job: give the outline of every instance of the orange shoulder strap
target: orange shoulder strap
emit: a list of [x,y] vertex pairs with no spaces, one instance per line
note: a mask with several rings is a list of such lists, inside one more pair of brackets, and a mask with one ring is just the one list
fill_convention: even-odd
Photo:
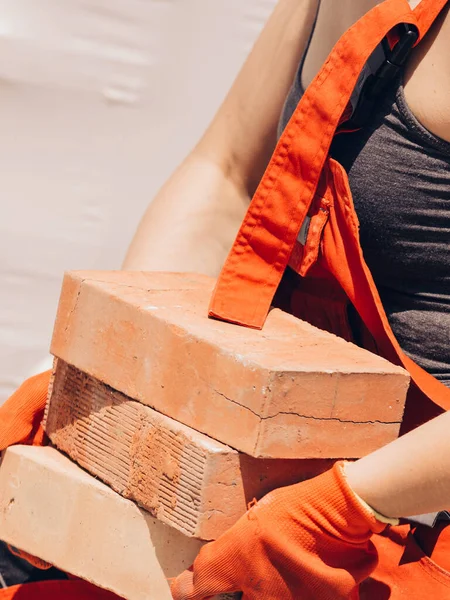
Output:
[[370,11],[344,34],[336,44],[322,68],[306,91],[279,141],[263,178],[254,196],[233,246],[218,279],[210,304],[209,315],[227,321],[255,328],[263,326],[274,295],[286,267],[302,224],[309,210],[333,137],[351,97],[361,72],[371,54],[389,32],[399,24],[408,24],[417,27],[420,41],[445,5],[447,0],[386,0]]

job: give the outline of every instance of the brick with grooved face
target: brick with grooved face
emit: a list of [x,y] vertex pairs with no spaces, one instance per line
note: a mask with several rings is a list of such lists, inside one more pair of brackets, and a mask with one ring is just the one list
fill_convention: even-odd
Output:
[[74,272],[65,276],[51,348],[53,354],[122,393],[234,448],[255,457],[290,458],[324,458],[361,456],[394,439],[399,430],[409,378],[405,371],[372,354],[278,310],[271,311],[262,332],[208,319],[207,308],[214,281],[204,276],[186,274],[105,272]]
[[331,466],[332,461],[323,460],[255,459],[244,455],[129,398],[58,359],[55,366],[46,412],[45,429],[52,442],[84,468],[101,479],[126,498],[132,499],[159,519],[187,535],[207,540],[215,539],[235,523],[246,510],[248,503],[277,487],[301,481],[322,472]]

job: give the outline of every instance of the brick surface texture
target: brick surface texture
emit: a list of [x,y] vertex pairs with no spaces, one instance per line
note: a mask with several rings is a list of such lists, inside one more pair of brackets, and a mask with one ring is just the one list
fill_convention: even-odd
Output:
[[278,459],[257,459],[244,455],[129,398],[58,359],[55,365],[54,375],[46,411],[45,429],[52,442],[84,468],[101,479],[124,497],[132,499],[159,519],[187,535],[207,540],[215,539],[226,530],[244,513],[249,502],[273,489],[309,478],[329,468],[333,461],[321,459],[300,460]]
[[131,600],[171,600],[166,577],[173,577],[190,565],[201,547],[201,543],[185,536],[155,519],[87,473],[53,448],[15,446],[7,450],[0,468],[0,539],[41,558],[68,572]]
[[278,310],[271,311],[262,332],[207,319],[207,308],[214,281],[208,277],[188,274],[105,272],[72,272],[65,276],[51,348],[54,355],[128,396],[233,448],[255,457],[288,458],[360,457],[397,437],[409,380],[403,370],[372,354]]

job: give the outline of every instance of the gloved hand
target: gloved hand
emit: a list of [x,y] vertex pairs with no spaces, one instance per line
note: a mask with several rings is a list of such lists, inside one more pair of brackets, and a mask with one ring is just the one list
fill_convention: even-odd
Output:
[[203,547],[191,569],[183,573],[172,582],[171,589],[174,600],[202,600],[220,593],[242,591],[244,600],[333,600],[358,598],[357,585],[371,574],[377,563],[377,552],[370,540],[372,533],[380,533],[387,525],[378,521],[368,506],[363,504],[347,483],[343,468],[343,462],[339,462],[329,471],[311,480],[273,491],[256,504],[227,532],[217,540]]
[[45,445],[46,437],[41,425],[44,413],[51,371],[46,371],[25,381],[0,408],[0,451],[13,444]]

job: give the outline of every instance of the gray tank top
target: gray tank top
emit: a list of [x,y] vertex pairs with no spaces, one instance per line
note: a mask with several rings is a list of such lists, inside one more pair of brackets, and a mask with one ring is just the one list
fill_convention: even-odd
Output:
[[[344,166],[348,174],[355,207],[360,223],[360,239],[365,259],[372,273],[393,331],[404,351],[427,371],[450,387],[450,143],[434,136],[418,122],[407,106],[401,80],[397,79],[380,102],[369,126],[358,132],[338,135],[333,143],[331,155]],[[286,102],[280,122],[280,131],[284,128],[302,94],[299,74]]]

